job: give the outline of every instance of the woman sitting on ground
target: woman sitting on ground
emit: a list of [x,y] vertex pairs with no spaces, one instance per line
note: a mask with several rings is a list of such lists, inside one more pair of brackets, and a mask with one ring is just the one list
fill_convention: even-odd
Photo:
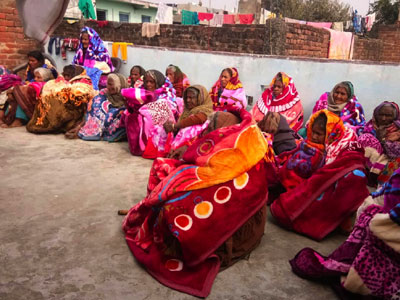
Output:
[[145,69],[138,65],[136,65],[131,68],[128,82],[130,87],[135,88],[139,88],[143,86],[145,71]]
[[[169,287],[200,297],[206,297],[209,293],[215,277],[220,270],[249,255],[251,251],[257,247],[263,235],[266,216],[265,204],[268,178],[274,175],[268,170],[273,163],[273,153],[247,110],[241,109],[240,118],[228,112],[216,112],[210,124],[214,128],[187,148],[182,160],[160,158],[154,161],[149,180],[148,193],[145,199],[130,209],[123,223],[127,243],[137,260],[159,281]],[[240,124],[217,128],[224,123],[233,124],[240,120]]]
[[40,67],[43,68],[51,70],[52,78],[50,79],[54,79],[58,77],[58,75],[57,71],[53,65],[51,65],[50,61],[47,60],[40,51],[35,50],[28,53],[28,65],[26,71],[26,80],[27,82],[31,82],[36,81],[35,79],[35,75],[34,73],[35,69]]
[[260,98],[254,106],[252,110],[253,116],[257,122],[262,120],[268,111],[279,113],[285,117],[290,127],[296,132],[303,126],[303,107],[292,78],[288,75],[280,71],[273,79],[269,87],[265,90]]
[[119,140],[125,136],[125,128],[120,128],[121,117],[126,107],[126,100],[121,94],[121,90],[127,87],[126,79],[123,75],[112,73],[108,75],[107,84],[107,88],[100,91],[100,93],[89,102],[85,119],[85,124],[79,131],[78,135],[81,139],[89,141],[97,141],[102,139],[110,142],[114,142]]
[[4,128],[13,127],[19,127],[24,125],[31,119],[37,102],[43,87],[47,81],[53,78],[52,72],[48,69],[39,67],[34,70],[34,81],[33,81],[26,85],[16,85],[8,94],[8,98],[7,100],[8,106],[2,121],[5,123],[0,126]]
[[[359,215],[353,230],[346,241],[330,255],[327,258],[309,247],[300,251],[290,263],[294,273],[303,278],[331,285],[341,299],[398,299],[400,288],[400,196],[400,168],[392,174],[388,181],[380,189],[369,196],[366,201],[373,204],[367,205]],[[382,203],[379,206],[373,203]]]
[[219,78],[216,82],[211,89],[210,94],[214,107],[214,111],[229,111],[237,109],[246,109],[247,105],[247,100],[245,92],[242,84],[239,78],[238,72],[236,68],[225,68],[221,73]]
[[385,101],[375,108],[372,120],[370,120],[361,132],[362,133],[359,137],[359,141],[365,149],[365,156],[367,160],[367,166],[369,170],[369,184],[372,186],[386,182],[393,172],[400,167],[400,114],[398,105],[394,102]]
[[332,231],[339,225],[348,221],[349,217],[353,214],[368,194],[364,164],[364,151],[357,141],[356,133],[351,129],[346,127],[338,116],[325,109],[316,113],[311,116],[307,130],[307,138],[299,144],[297,148],[290,152],[283,153],[279,158],[282,165],[279,171],[279,179],[286,192],[282,193],[271,205],[271,212],[280,224],[295,231],[309,236],[319,241]]
[[[93,88],[90,78],[86,75],[86,71],[77,66],[83,73],[74,77],[69,82],[61,76],[54,80],[49,81],[43,88],[41,96],[38,103],[35,108],[33,115],[27,126],[27,130],[32,133],[58,133],[60,132],[67,133],[67,138],[70,130],[74,130],[78,124],[82,123],[88,102],[98,93]],[[73,137],[77,137],[75,131]]]
[[179,117],[176,101],[175,91],[170,81],[160,72],[156,70],[149,70],[145,72],[143,88],[130,88],[124,89],[120,92],[127,100],[126,105],[127,109],[125,111],[122,119],[122,123],[126,130],[130,150],[133,155],[142,155],[147,158],[153,158],[164,155],[165,147],[167,140],[167,135],[163,128],[163,124],[168,121],[175,122]]
[[176,96],[179,97],[183,97],[183,93],[190,85],[189,79],[187,78],[186,74],[183,73],[178,66],[175,66],[171,64],[167,67],[166,71],[165,76],[167,76],[173,85],[173,86],[176,91]]
[[171,144],[172,150],[176,149],[189,142],[190,142],[200,134],[208,125],[207,119],[213,112],[213,103],[206,88],[200,85],[193,85],[186,89],[183,94],[184,106],[184,110],[177,123],[174,123],[169,121],[164,124],[165,133],[173,133],[175,137]]
[[330,93],[328,92],[322,94],[320,98],[315,105],[313,109],[313,113],[314,113],[322,109],[327,109],[337,115],[342,119],[343,123],[350,127],[359,135],[366,122],[365,121],[364,111],[362,107],[354,93],[354,88],[352,83],[348,81],[344,81],[337,84]]

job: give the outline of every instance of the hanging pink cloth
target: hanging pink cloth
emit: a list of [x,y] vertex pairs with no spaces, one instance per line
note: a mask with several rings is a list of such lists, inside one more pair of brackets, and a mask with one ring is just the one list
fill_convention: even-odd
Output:
[[254,14],[239,14],[240,24],[252,24],[254,20]]
[[332,24],[332,22],[307,22],[307,26],[308,25],[319,28],[331,28]]
[[213,13],[208,13],[198,12],[198,17],[200,21],[209,21],[213,19],[214,15]]
[[224,24],[235,24],[235,15],[232,15],[224,14]]

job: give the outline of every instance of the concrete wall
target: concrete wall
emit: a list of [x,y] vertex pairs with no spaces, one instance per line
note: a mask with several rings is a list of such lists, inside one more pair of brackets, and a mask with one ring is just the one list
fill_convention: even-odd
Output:
[[[233,66],[238,68],[240,78],[248,95],[253,96],[255,102],[262,94],[261,85],[268,85],[275,74],[281,70],[293,77],[304,106],[306,118],[308,118],[316,101],[323,92],[330,91],[336,83],[346,80],[353,82],[356,93],[366,112],[367,118],[371,117],[373,108],[383,100],[391,100],[400,103],[400,86],[397,81],[400,76],[400,68],[398,64],[373,64],[354,62],[311,59],[300,59],[261,55],[238,54],[219,52],[187,51],[183,50],[137,46],[128,48],[128,63],[123,65],[120,72],[127,76],[131,67],[136,64],[141,65],[146,69],[157,69],[164,72],[168,64],[177,64],[188,76],[192,84],[203,84],[208,90],[214,84],[223,68]],[[55,58],[59,67],[72,61],[73,53],[68,51],[68,60],[62,61],[59,55]],[[111,42],[108,47],[111,51]]]
[[155,17],[157,12],[157,8],[150,7],[148,8],[140,8],[140,6],[135,6],[132,4],[120,2],[112,1],[102,1],[96,0],[96,8],[100,10],[107,10],[106,17],[108,21],[112,21],[119,22],[119,12],[126,13],[130,13],[129,23],[142,23],[141,15],[151,16],[151,22],[154,22]]

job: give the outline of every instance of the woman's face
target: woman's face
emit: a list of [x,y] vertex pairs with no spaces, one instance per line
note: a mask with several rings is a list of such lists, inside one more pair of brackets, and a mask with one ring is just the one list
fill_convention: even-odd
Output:
[[174,73],[172,69],[167,69],[166,74],[169,79],[173,84],[174,81]]
[[230,80],[231,78],[231,76],[228,71],[223,71],[220,77],[221,85],[224,89]]
[[86,49],[88,48],[89,44],[89,37],[88,33],[83,33],[82,36],[81,40],[83,48]]
[[185,104],[186,108],[190,110],[196,107],[197,101],[197,95],[194,91],[190,90],[187,90],[186,93]]
[[395,111],[393,107],[389,105],[385,105],[380,109],[377,118],[378,116],[378,124],[381,126],[386,126],[390,125],[394,121],[395,115]]
[[118,93],[119,91],[116,83],[114,79],[110,79],[110,77],[107,81],[107,89],[109,94],[113,95]]
[[33,70],[39,67],[40,67],[40,62],[34,57],[29,56],[28,59],[28,63],[31,70]]
[[273,86],[273,93],[275,97],[279,96],[282,92],[283,90],[283,85],[282,81],[278,80],[275,80],[275,82]]
[[44,80],[42,76],[39,72],[35,72],[34,75],[34,80],[37,82],[43,82]]
[[150,91],[154,91],[156,88],[156,83],[154,79],[149,75],[146,75],[145,78],[145,86],[146,90]]
[[141,75],[140,76],[140,72],[138,68],[133,68],[131,72],[131,79],[132,83],[134,83],[139,79]]
[[337,87],[333,94],[333,99],[336,105],[337,104],[341,104],[346,103],[349,99],[348,100],[348,95],[346,89],[343,87]]
[[313,124],[312,128],[311,139],[312,142],[318,144],[324,144],[325,140],[326,131],[317,124]]

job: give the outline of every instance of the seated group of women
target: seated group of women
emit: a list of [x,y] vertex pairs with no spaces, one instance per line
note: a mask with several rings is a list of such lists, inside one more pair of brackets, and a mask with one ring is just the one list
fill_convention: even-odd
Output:
[[[303,250],[290,262],[297,275],[312,279],[329,279],[339,293],[347,295],[348,291],[366,295],[380,296],[394,295],[394,287],[400,288],[398,277],[392,275],[388,281],[368,271],[358,260],[374,255],[376,249],[387,267],[399,272],[399,194],[398,190],[400,138],[400,111],[395,102],[384,102],[375,109],[372,120],[366,123],[363,109],[350,82],[341,82],[317,101],[310,118],[303,127],[303,107],[292,78],[283,72],[277,74],[249,113],[247,109],[247,98],[236,68],[225,68],[210,91],[200,85],[191,85],[187,76],[177,66],[169,65],[164,74],[156,70],[145,70],[140,66],[132,67],[129,78],[114,72],[110,57],[101,39],[93,29],[86,27],[81,32],[81,43],[72,65],[66,66],[61,75],[37,52],[28,53],[27,83],[1,68],[0,89],[5,102],[0,113],[0,121],[4,127],[26,124],[27,130],[34,133],[63,132],[70,138],[78,137],[88,141],[103,140],[113,142],[127,139],[132,154],[155,159],[151,169],[147,197],[129,210],[123,224],[127,242],[134,255],[154,277],[167,286],[201,297],[207,296],[218,271],[246,256],[259,244],[264,232],[267,201],[272,215],[280,225],[320,241],[338,227],[348,232],[352,231],[351,218],[360,206],[364,209],[358,218],[353,232],[343,246],[349,254],[340,251],[326,258],[310,249]],[[380,190],[368,198],[367,182],[373,186],[380,184]],[[390,236],[382,235],[378,225],[394,231]],[[370,279],[377,280],[379,286],[369,286]],[[347,274],[347,280],[340,284],[339,277]],[[370,204],[372,198],[381,200],[380,204]],[[376,269],[383,270],[381,265],[375,265]]]

